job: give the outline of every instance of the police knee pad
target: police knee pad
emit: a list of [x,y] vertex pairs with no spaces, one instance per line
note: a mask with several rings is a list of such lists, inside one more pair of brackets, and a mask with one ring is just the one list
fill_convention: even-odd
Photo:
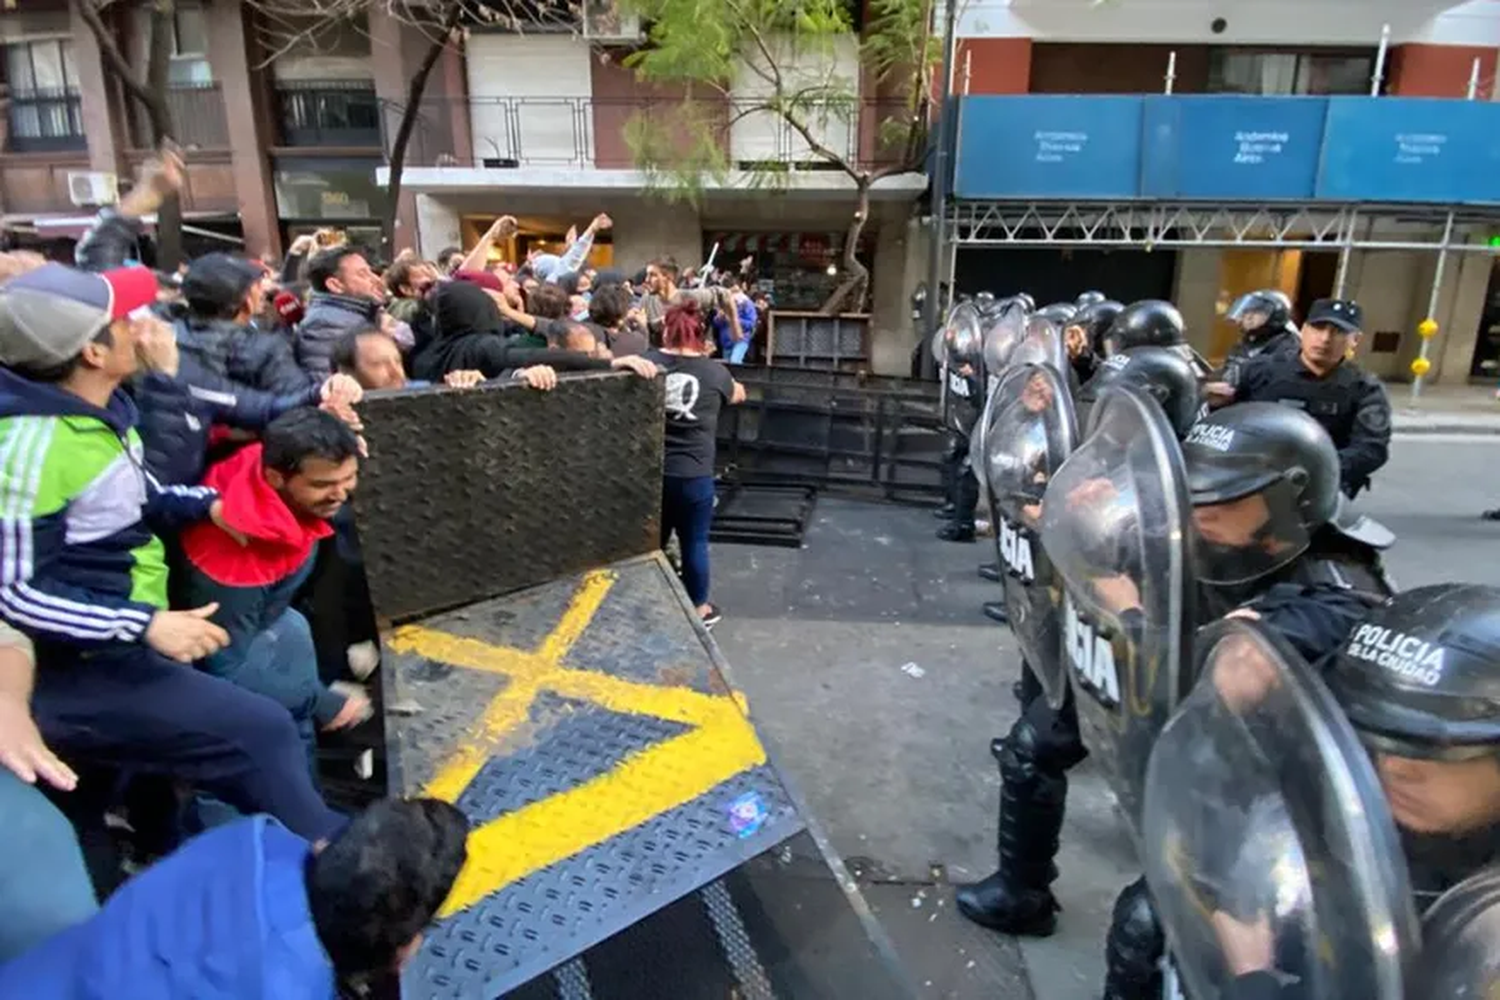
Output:
[[1054,710],[1041,699],[1036,699],[1017,720],[1004,740],[992,741],[991,750],[1004,769],[1003,755],[1008,751],[1018,759],[1045,771],[1061,774],[1087,758],[1087,751],[1082,742],[1075,715]]
[[1121,972],[1129,971],[1142,976],[1153,974],[1165,949],[1165,937],[1145,880],[1143,876],[1124,888],[1115,902],[1106,946],[1107,963],[1113,976],[1118,966]]

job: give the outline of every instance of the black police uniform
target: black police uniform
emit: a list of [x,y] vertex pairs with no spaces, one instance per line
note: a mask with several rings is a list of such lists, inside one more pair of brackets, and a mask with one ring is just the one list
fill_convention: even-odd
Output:
[[1381,381],[1349,362],[1342,363],[1326,377],[1318,377],[1304,365],[1297,354],[1258,357],[1244,368],[1236,394],[1237,401],[1276,402],[1303,410],[1319,422],[1328,433],[1339,453],[1342,490],[1352,498],[1368,486],[1373,474],[1388,462],[1391,433],[1391,404]]
[[941,471],[949,505],[944,511],[950,521],[939,533],[946,540],[968,541],[973,539],[975,531],[975,514],[979,497],[979,484],[968,464],[973,430],[983,412],[985,395],[985,376],[978,366],[972,366],[972,373],[966,376],[950,363],[947,375],[947,391],[950,397],[950,405],[969,416],[967,434],[950,429],[947,449],[941,459]]
[[[1305,411],[1321,424],[1338,449],[1342,491],[1351,498],[1369,485],[1372,475],[1388,461],[1391,432],[1391,405],[1381,382],[1346,359],[1325,377],[1316,375],[1301,362],[1300,352],[1283,354],[1264,353],[1245,364],[1236,383],[1236,402],[1276,402]],[[1309,313],[1308,324],[1326,323],[1354,332],[1362,326],[1362,313],[1356,303],[1321,299]]]

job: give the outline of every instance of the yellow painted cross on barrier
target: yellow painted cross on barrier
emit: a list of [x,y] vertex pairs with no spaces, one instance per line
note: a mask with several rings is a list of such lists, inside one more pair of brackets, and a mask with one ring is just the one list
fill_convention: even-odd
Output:
[[412,625],[398,629],[390,642],[391,649],[463,668],[504,675],[509,681],[426,785],[423,794],[456,802],[505,735],[528,721],[533,700],[543,691],[592,703],[614,712],[650,716],[690,726],[688,731],[635,752],[601,775],[478,826],[469,836],[469,859],[439,915],[445,917],[464,909],[509,884],[697,798],[738,773],[766,762],[765,752],[735,695],[710,695],[684,687],[635,682],[594,671],[569,669],[564,662],[573,646],[585,632],[617,577],[609,570],[587,574],[558,623],[534,651],[519,650]]

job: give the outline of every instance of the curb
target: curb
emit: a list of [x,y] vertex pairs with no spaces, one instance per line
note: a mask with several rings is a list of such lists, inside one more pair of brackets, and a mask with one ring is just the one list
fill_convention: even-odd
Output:
[[1463,421],[1439,416],[1431,417],[1404,417],[1398,414],[1392,419],[1392,430],[1395,435],[1453,435],[1500,436],[1500,420],[1489,420]]

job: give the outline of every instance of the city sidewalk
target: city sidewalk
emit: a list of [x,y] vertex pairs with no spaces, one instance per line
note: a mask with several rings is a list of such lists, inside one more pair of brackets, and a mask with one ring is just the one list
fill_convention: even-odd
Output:
[[1490,385],[1446,384],[1424,386],[1420,397],[1412,399],[1410,383],[1387,382],[1387,388],[1393,407],[1393,429],[1398,434],[1500,434],[1500,401],[1495,398],[1495,387]]

